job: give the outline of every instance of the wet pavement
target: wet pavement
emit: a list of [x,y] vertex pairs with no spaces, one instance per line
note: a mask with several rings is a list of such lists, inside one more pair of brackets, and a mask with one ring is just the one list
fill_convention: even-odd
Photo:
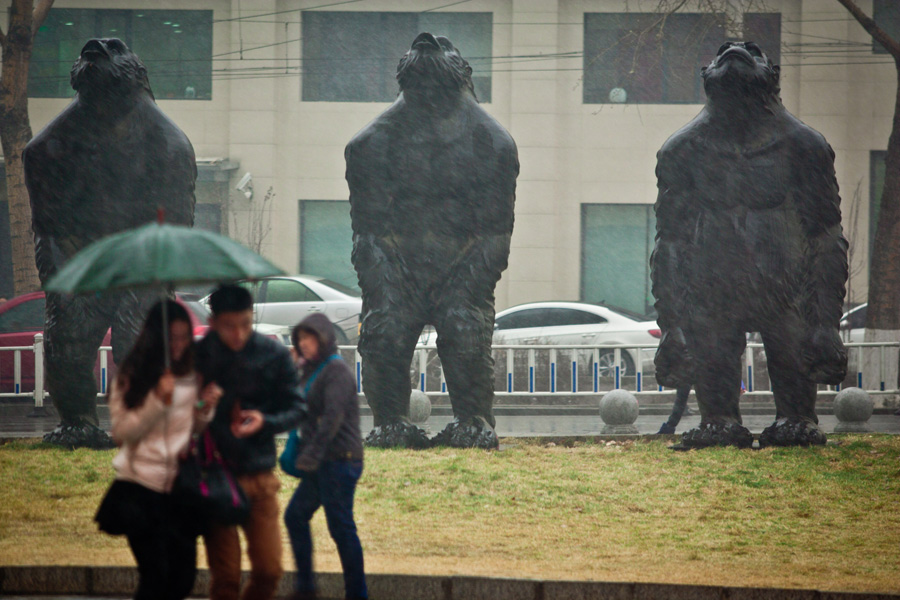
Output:
[[[557,415],[546,411],[542,414],[497,414],[496,430],[500,437],[579,436],[601,435],[604,424],[597,411],[592,414],[570,414],[574,411],[561,410]],[[53,430],[59,421],[52,406],[46,407],[46,415],[37,417],[30,416],[34,409],[31,405],[23,403],[0,403],[0,438],[37,438]],[[868,422],[871,432],[900,434],[900,416],[891,414],[874,414]],[[640,434],[655,434],[666,419],[665,414],[641,414],[635,423]],[[774,411],[770,414],[750,414],[744,416],[744,423],[755,435],[774,422]],[[435,415],[423,426],[434,435],[453,419],[448,415]],[[698,425],[701,420],[698,413],[683,418],[675,433],[681,433]],[[839,420],[833,415],[825,414],[819,416],[821,426],[826,433],[832,433]],[[109,425],[108,408],[101,404],[98,408],[101,426],[108,431]],[[373,428],[372,416],[364,414],[361,418],[361,428],[364,436]]]

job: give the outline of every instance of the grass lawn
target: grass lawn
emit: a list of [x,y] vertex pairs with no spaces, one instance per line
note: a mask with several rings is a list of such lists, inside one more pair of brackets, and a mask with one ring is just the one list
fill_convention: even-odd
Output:
[[[478,575],[550,579],[578,579],[900,592],[900,435],[832,435],[838,445],[808,449],[669,451],[663,441],[606,444],[548,445],[538,440],[504,440],[504,450],[493,452],[446,449],[417,452],[367,450],[366,469],[357,492],[357,519],[369,572]],[[65,451],[29,441],[0,445],[0,565],[133,565],[125,540],[98,533],[91,518],[113,475],[110,451]],[[340,571],[339,563],[320,511],[314,521],[317,570]],[[282,476],[281,507],[285,507],[296,481]],[[293,563],[284,531],[285,565]]]

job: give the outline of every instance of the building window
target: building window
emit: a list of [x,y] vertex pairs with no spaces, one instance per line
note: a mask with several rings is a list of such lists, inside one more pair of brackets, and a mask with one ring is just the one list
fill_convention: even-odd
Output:
[[449,38],[473,68],[473,81],[477,98],[484,103],[491,101],[492,13],[336,12],[304,11],[302,17],[302,100],[340,102],[389,102],[395,99],[399,91],[395,76],[398,62],[419,33],[428,32]]
[[[881,29],[888,33],[892,38],[896,40],[900,39],[900,4],[895,0],[874,0],[873,11],[873,18]],[[880,54],[888,54],[887,50],[879,43],[873,39],[873,53]]]
[[[584,23],[584,87],[583,98],[585,103],[692,104],[706,101],[699,70],[712,60],[721,44],[728,39],[725,19],[719,14],[675,13],[662,20],[662,15],[655,13],[586,13]],[[776,65],[780,62],[780,13],[747,13],[743,20],[743,40],[757,42]]]
[[886,172],[886,151],[871,151],[870,156],[870,199],[869,224],[868,233],[869,237],[868,242],[868,264],[871,265],[871,259],[874,249],[875,238],[880,210]]
[[653,308],[653,300],[650,289],[649,270],[649,258],[654,246],[656,221],[653,205],[621,204],[582,204],[581,300],[588,302],[597,302],[627,309],[640,314],[649,313]]
[[301,273],[319,276],[351,288],[358,289],[358,282],[356,273],[351,262],[352,242],[352,233],[349,202],[343,201],[329,201],[299,200],[300,257],[299,268]]
[[222,206],[218,204],[204,203],[195,203],[194,222],[194,228],[217,233],[222,233]]
[[75,93],[70,84],[70,70],[87,40],[94,38],[118,38],[125,42],[140,58],[147,68],[151,87],[157,100],[164,99],[212,99],[212,10],[107,10],[54,8],[49,13],[36,38],[30,68],[29,97],[72,97]]

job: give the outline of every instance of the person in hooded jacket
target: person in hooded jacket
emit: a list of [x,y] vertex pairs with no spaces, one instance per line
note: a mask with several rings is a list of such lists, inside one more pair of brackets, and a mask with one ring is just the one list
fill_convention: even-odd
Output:
[[296,463],[297,468],[305,473],[283,516],[296,562],[297,586],[291,600],[309,600],[317,597],[312,567],[312,541],[309,522],[320,506],[324,508],[328,529],[337,547],[344,573],[345,595],[348,599],[368,599],[362,549],[353,515],[354,492],[363,469],[363,454],[358,397],[353,373],[338,355],[334,327],[325,315],[317,312],[303,320],[292,332],[293,353],[302,369],[301,388],[306,390],[305,399],[308,405],[308,417],[299,425],[303,446]]

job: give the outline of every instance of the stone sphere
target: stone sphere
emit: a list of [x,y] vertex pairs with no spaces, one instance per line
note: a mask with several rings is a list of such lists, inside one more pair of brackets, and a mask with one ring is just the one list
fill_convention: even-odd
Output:
[[632,393],[626,390],[619,389],[608,392],[601,398],[599,406],[601,419],[608,425],[618,426],[619,425],[632,425],[636,420],[639,414],[638,401]]
[[427,421],[431,414],[432,410],[431,402],[427,394],[419,390],[412,390],[410,397],[410,403],[409,418],[412,423],[423,423]]
[[869,420],[873,413],[874,406],[874,402],[866,391],[856,387],[842,389],[836,396],[833,405],[834,414],[840,422],[864,422]]

